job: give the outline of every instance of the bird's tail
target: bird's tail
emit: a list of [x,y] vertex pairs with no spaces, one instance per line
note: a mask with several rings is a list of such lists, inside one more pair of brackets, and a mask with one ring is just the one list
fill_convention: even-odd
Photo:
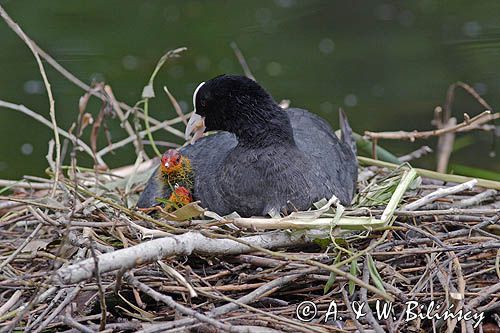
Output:
[[342,109],[339,109],[339,121],[341,132],[341,140],[349,146],[356,156],[357,152],[356,143],[353,134],[352,130],[348,122],[347,116],[346,115]]

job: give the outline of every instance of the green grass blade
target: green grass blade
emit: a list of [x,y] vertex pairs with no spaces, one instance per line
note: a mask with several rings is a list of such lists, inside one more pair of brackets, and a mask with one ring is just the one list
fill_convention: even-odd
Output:
[[366,257],[370,276],[374,283],[377,288],[385,292],[385,290],[383,286],[383,281],[376,267],[376,265],[371,255],[367,253]]
[[[357,259],[353,259],[355,260],[351,261],[350,270],[350,274],[357,277],[358,274]],[[355,290],[355,285],[354,281],[350,280],[349,279],[348,287],[350,296],[351,295],[353,295]]]
[[[325,293],[326,295],[333,285],[336,279],[336,273],[332,272],[330,272],[330,274],[329,278],[326,283],[324,287],[324,295]],[[341,252],[339,251],[334,261],[334,265],[338,264],[339,261],[340,263],[341,256]]]

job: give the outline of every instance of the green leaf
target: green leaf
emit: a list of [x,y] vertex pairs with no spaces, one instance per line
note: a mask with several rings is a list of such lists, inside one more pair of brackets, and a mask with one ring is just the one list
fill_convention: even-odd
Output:
[[384,179],[379,180],[375,183],[371,184],[358,194],[357,201],[359,206],[373,206],[384,205],[388,203],[401,181],[403,175],[402,170],[396,170],[392,176],[389,176]]
[[331,239],[329,238],[316,238],[315,240],[314,238],[314,243],[320,247],[321,247],[322,250],[326,249],[330,244],[331,243]]
[[188,220],[192,218],[200,216],[205,210],[205,209],[200,206],[199,206],[197,202],[192,202],[184,206],[169,214],[168,218],[175,221],[183,221]]
[[372,279],[376,287],[381,290],[385,292],[385,290],[383,286],[383,281],[376,267],[376,265],[373,259],[370,254],[367,254],[366,258],[371,279]]
[[151,83],[145,86],[144,87],[142,93],[142,98],[154,98],[155,96],[154,90],[153,88],[153,84]]
[[[329,289],[330,290],[334,283],[336,279],[336,273],[332,272],[330,272],[330,274],[329,278],[326,283],[324,287],[324,294],[328,293]],[[341,256],[341,252],[339,252],[336,257],[333,264],[334,264],[333,266],[339,262],[340,262]]]
[[[357,258],[351,261],[350,270],[350,274],[354,276],[357,276],[358,272],[357,262]],[[351,295],[353,295],[355,290],[355,285],[354,281],[350,280],[349,279],[348,287],[350,296]]]

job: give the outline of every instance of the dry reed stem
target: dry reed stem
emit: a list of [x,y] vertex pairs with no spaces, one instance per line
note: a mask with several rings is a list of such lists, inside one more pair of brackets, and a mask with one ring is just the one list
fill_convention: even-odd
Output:
[[385,132],[377,132],[365,131],[365,135],[368,139],[375,140],[383,139],[406,140],[414,141],[417,139],[425,139],[434,136],[440,136],[448,133],[457,132],[466,132],[477,128],[478,126],[500,118],[500,113],[495,113],[493,114],[488,110],[471,118],[466,114],[464,114],[464,121],[456,125],[434,130],[425,131],[421,132],[416,130],[409,132],[405,131]]
[[256,81],[256,80],[250,69],[250,68],[247,63],[244,56],[239,48],[235,42],[231,42],[230,45],[233,50],[235,55],[241,66],[246,77]]

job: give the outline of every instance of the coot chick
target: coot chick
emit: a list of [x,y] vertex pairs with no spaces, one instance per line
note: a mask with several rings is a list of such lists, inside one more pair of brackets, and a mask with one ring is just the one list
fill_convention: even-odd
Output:
[[168,149],[162,156],[160,165],[149,179],[145,189],[142,193],[136,205],[140,208],[148,208],[162,204],[167,211],[172,211],[183,206],[192,201],[192,193],[194,182],[192,169],[190,160],[185,156],[181,155],[176,149]]
[[342,204],[349,205],[356,190],[357,164],[355,145],[350,128],[344,114],[340,113],[342,140],[338,139],[327,122],[321,118],[305,110],[293,108],[284,111],[259,84],[243,76],[222,75],[199,85],[193,96],[194,112],[186,129],[186,136],[195,131],[195,138],[199,137],[202,130],[216,130],[220,132],[202,138],[193,144],[180,148],[180,153],[190,159],[195,179],[193,195],[195,200],[200,200],[203,206],[221,215],[225,215],[235,211],[244,217],[280,213],[286,214],[296,210],[306,210],[316,201],[336,195]]
[[170,195],[167,199],[159,200],[164,202],[164,209],[168,212],[173,212],[178,209],[192,202],[193,201],[192,194],[189,189],[184,186],[178,185],[180,184],[175,184],[172,191]]

